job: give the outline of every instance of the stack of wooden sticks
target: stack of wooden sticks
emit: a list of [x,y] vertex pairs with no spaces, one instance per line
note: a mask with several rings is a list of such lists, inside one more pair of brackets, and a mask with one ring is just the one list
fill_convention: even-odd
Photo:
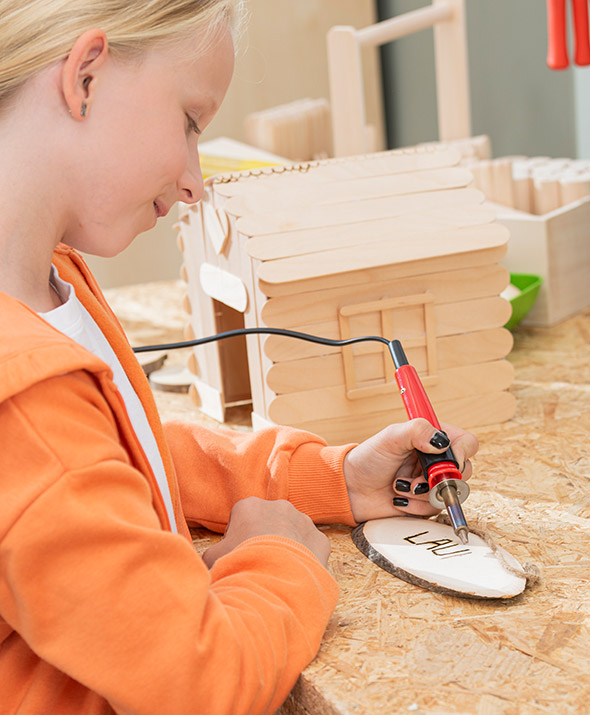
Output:
[[293,161],[305,161],[328,158],[332,153],[332,141],[329,102],[325,99],[313,99],[305,98],[247,115],[244,124],[247,143],[251,145]]
[[513,156],[481,161],[464,161],[473,174],[475,186],[481,190],[490,201],[531,214],[543,215],[590,195],[590,160],[577,160],[562,158]]

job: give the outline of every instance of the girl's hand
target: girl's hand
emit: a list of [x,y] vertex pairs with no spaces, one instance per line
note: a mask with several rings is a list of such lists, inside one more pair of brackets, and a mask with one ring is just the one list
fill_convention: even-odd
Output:
[[[392,424],[356,447],[346,455],[343,467],[353,514],[357,522],[386,517],[405,515],[430,516],[439,512],[428,502],[428,485],[425,479],[415,449],[427,453],[440,454],[448,447],[446,436],[423,418],[417,418],[400,424]],[[470,460],[478,449],[478,440],[473,434],[449,425],[442,425],[442,429],[446,432],[464,480],[469,479],[472,472]]]
[[223,538],[204,552],[203,557],[206,565],[211,568],[217,559],[230,552],[237,546],[248,539],[259,536],[274,535],[285,537],[298,542],[310,550],[325,568],[326,568],[331,548],[329,540],[325,534],[317,529],[310,518],[296,509],[292,504],[284,500],[264,500],[257,497],[248,497],[237,502],[232,508],[228,525]]

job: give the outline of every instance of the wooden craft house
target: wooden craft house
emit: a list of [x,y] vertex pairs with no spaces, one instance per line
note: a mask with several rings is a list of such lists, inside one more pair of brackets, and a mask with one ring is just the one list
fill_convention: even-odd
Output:
[[[182,274],[187,283],[187,340],[245,326],[286,328],[334,339],[371,335],[399,339],[421,378],[440,419],[468,428],[508,420],[515,412],[515,398],[508,390],[514,376],[511,364],[504,359],[512,347],[512,335],[503,327],[511,313],[510,303],[500,296],[510,277],[500,262],[506,252],[509,230],[495,221],[494,211],[483,205],[483,194],[472,187],[472,173],[458,165],[460,154],[453,148],[421,147],[212,177],[207,183],[205,195],[200,204],[185,208],[179,224],[179,245],[184,254]],[[310,343],[277,335],[250,335],[196,347],[188,362],[195,379],[190,394],[205,413],[223,422],[226,406],[252,399],[254,429],[270,424],[290,425],[316,432],[333,444],[364,439],[389,423],[407,419],[394,378],[394,367],[385,345],[372,342],[341,348]]]

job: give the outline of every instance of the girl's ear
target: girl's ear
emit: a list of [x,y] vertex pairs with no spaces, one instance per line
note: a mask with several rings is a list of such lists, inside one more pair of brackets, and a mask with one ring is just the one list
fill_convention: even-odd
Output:
[[108,55],[108,42],[104,31],[96,28],[85,32],[77,39],[64,62],[61,75],[62,92],[68,109],[74,118],[81,121],[86,117],[95,95],[96,87],[96,74]]

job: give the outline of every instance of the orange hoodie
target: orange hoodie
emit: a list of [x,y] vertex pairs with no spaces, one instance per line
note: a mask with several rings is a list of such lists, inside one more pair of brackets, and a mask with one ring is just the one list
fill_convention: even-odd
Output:
[[342,474],[342,461],[349,446],[336,448],[307,433],[281,428],[249,434],[209,430],[180,422],[161,427],[148,384],[119,326],[79,254],[61,245],[54,256],[59,275],[70,283],[115,350],[143,404],[161,452],[171,490],[179,534],[172,533],[153,473],[135,436],[108,366],[47,324],[24,304],[0,293],[0,712],[24,715],[123,713],[169,715],[273,712],[285,698],[301,670],[313,659],[337,599],[337,585],[309,550],[288,538],[268,536],[249,539],[208,569],[192,547],[186,521],[223,531],[233,502],[248,495],[289,500],[317,522],[354,523]]

